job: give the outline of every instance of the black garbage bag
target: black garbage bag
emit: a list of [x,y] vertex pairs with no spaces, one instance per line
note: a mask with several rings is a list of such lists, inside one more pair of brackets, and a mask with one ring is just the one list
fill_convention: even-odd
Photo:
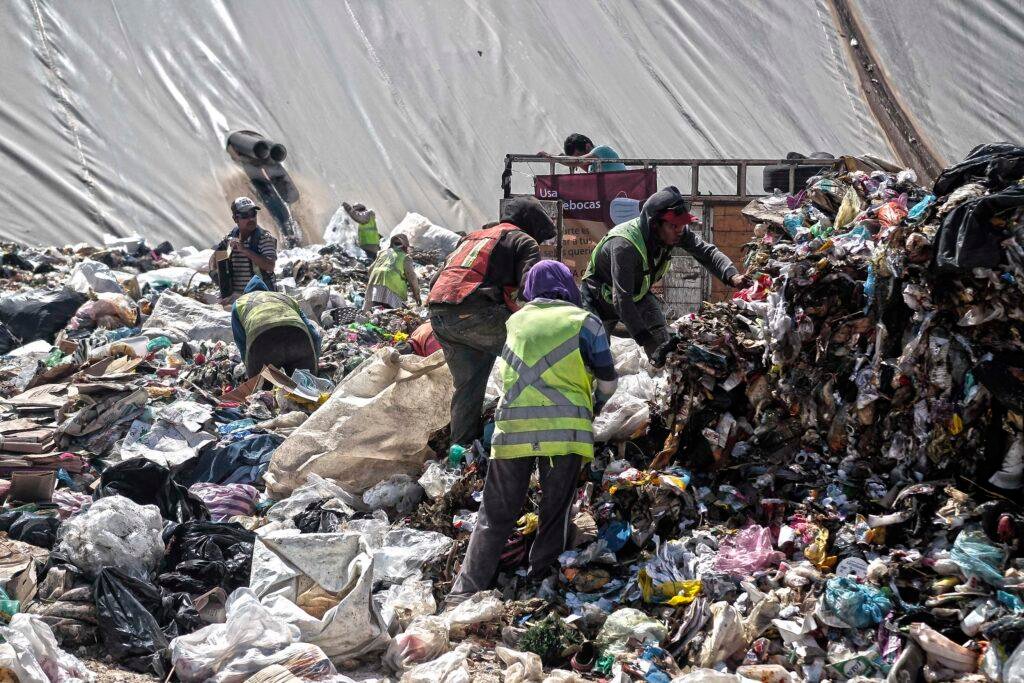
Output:
[[126,574],[118,569],[107,567],[100,571],[94,587],[94,600],[99,631],[107,652],[118,662],[135,671],[152,673],[163,678],[170,671],[168,645],[173,638],[193,631],[201,626],[200,617],[190,597],[183,594],[164,594],[154,585]]
[[53,341],[58,332],[66,326],[80,306],[88,300],[86,296],[68,288],[20,293],[0,297],[0,322],[6,325],[12,335],[20,339],[23,344],[37,340]]
[[4,355],[8,353],[12,350],[21,346],[20,340],[12,334],[9,328],[4,324],[0,322],[0,355]]
[[345,515],[338,510],[324,509],[324,505],[330,500],[312,502],[301,512],[292,518],[294,525],[303,533],[332,533],[337,531],[340,525],[345,519]]
[[50,549],[54,546],[61,521],[58,517],[26,512],[11,523],[8,530],[8,537],[13,540],[24,542],[43,548]]
[[168,590],[186,592],[196,596],[218,586],[229,593],[239,587],[248,586],[250,574],[255,534],[234,522],[191,521],[179,525],[172,531],[167,543],[167,551],[164,562],[164,571],[157,579],[158,583]]
[[963,161],[945,169],[935,181],[933,190],[934,194],[940,197],[948,194],[960,186],[970,182],[984,181],[990,189],[997,190],[1015,182],[1024,176],[1024,147],[1006,142],[979,145],[970,151]]
[[949,272],[967,270],[977,267],[995,267],[1003,261],[1004,250],[1000,243],[1010,235],[992,219],[1024,207],[1024,186],[1018,185],[996,193],[965,202],[946,215],[935,238],[934,265],[938,270]]
[[202,500],[190,493],[188,489],[174,480],[169,469],[145,458],[134,458],[111,466],[103,471],[95,495],[97,499],[114,495],[121,495],[143,505],[151,504],[158,507],[164,519],[181,523],[192,520],[206,520],[210,518],[209,512]]

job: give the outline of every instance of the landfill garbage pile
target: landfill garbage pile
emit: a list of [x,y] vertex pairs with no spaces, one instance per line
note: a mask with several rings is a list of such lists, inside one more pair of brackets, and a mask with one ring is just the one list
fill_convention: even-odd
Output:
[[[612,340],[620,386],[595,423],[596,459],[584,469],[571,512],[567,547],[548,578],[527,580],[527,553],[538,526],[536,482],[523,516],[502,552],[497,586],[455,605],[444,602],[477,519],[490,445],[449,446],[446,425],[452,382],[441,352],[425,358],[404,354],[406,337],[423,319],[422,309],[362,312],[367,261],[354,246],[353,228],[339,212],[326,246],[281,251],[276,281],[324,331],[320,369],[287,375],[270,366],[248,380],[232,340],[230,317],[204,270],[210,252],[147,246],[138,238],[111,239],[104,249],[3,247],[0,316],[0,568],[0,670],[22,681],[92,680],[93,661],[180,681],[354,680],[427,681],[666,681],[1019,680],[1024,678],[1021,480],[1024,263],[1024,149],[990,145],[945,172],[930,190],[919,186],[911,173],[849,165],[815,179],[798,195],[767,197],[746,209],[757,223],[747,262],[756,285],[677,322],[656,371],[632,340]],[[409,236],[424,291],[457,235],[411,213],[395,230]]]

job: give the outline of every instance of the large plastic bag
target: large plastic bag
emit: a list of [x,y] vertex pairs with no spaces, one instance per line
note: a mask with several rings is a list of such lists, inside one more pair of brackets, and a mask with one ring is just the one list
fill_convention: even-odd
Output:
[[190,632],[200,625],[199,614],[188,595],[181,595],[177,601],[167,599],[155,585],[110,568],[105,568],[100,571],[94,587],[94,601],[96,608],[96,617],[105,649],[116,660],[136,671],[150,672],[162,677],[167,673],[164,663],[170,639],[179,634]]
[[372,600],[373,564],[366,541],[359,532],[301,534],[291,529],[279,529],[257,539],[254,550],[251,577],[252,590],[276,617],[298,627],[302,641],[318,645],[334,661],[355,657],[386,647],[388,639],[387,627]]
[[13,614],[9,626],[0,626],[0,634],[13,651],[13,657],[5,662],[0,654],[0,666],[11,669],[17,676],[18,683],[69,683],[90,682],[96,679],[80,660],[60,648],[50,627],[39,616],[22,613]]
[[127,498],[115,495],[95,501],[88,510],[66,521],[60,529],[61,538],[57,550],[76,566],[91,576],[96,576],[103,567],[115,567],[140,578],[147,578],[159,565],[164,555],[164,546],[161,535],[163,524],[158,508],[152,505],[139,505]]
[[442,615],[455,635],[461,635],[470,626],[499,620],[504,614],[505,606],[498,592],[494,590],[478,592]]
[[405,630],[415,618],[425,615],[433,615],[436,611],[437,607],[433,592],[433,582],[409,578],[400,584],[394,584],[384,591],[380,591],[374,595],[374,599],[380,604],[380,611],[386,623],[396,623]]
[[362,492],[395,474],[418,477],[426,460],[432,453],[425,445],[431,433],[445,426],[450,421],[449,408],[453,387],[451,376],[440,351],[426,358],[399,354],[392,349],[381,349],[338,385],[330,398],[282,443],[274,453],[265,479],[270,496],[284,498],[311,473],[332,479],[353,492]]
[[450,646],[449,639],[449,626],[445,619],[439,616],[423,615],[415,618],[404,631],[391,641],[383,657],[383,662],[392,670],[398,672],[404,671],[417,664],[432,660],[447,652]]
[[665,624],[641,611],[633,608],[621,608],[609,615],[599,632],[595,642],[599,650],[605,654],[617,654],[625,651],[626,643],[629,638],[634,637],[647,644],[659,644],[668,634]]
[[195,300],[166,290],[160,296],[152,313],[142,326],[143,329],[160,328],[176,343],[192,340],[197,341],[222,341],[234,344],[231,326],[231,313],[214,306],[206,305]]
[[307,510],[310,504],[326,500],[330,500],[332,504],[330,508],[343,513],[347,516],[353,515],[356,509],[362,509],[362,501],[360,497],[351,494],[331,480],[322,477],[310,472],[305,483],[295,488],[289,497],[274,504],[266,516],[273,521],[290,523],[295,516]]
[[164,519],[172,520],[179,523],[196,519],[209,519],[209,512],[201,499],[189,492],[187,488],[173,480],[169,469],[153,461],[143,458],[134,458],[111,466],[103,471],[96,493],[97,498],[105,498],[111,496],[124,496],[141,505],[155,505]]
[[950,551],[950,558],[957,564],[967,577],[975,577],[995,587],[1001,587],[1005,581],[1004,575],[1000,568],[1004,561],[1005,555],[1003,551],[992,543],[982,531],[972,530],[965,530],[958,535]]
[[452,539],[440,533],[420,530],[409,527],[400,527],[387,532],[382,541],[382,547],[374,550],[374,570],[376,580],[391,584],[400,583],[411,577],[418,577],[419,570],[424,564],[432,561],[448,553],[454,544]]
[[724,601],[711,604],[712,623],[711,630],[703,644],[697,662],[700,667],[711,667],[729,658],[744,648],[747,644],[744,638],[741,618],[735,608],[730,604]]
[[124,291],[109,267],[103,263],[89,259],[85,259],[74,268],[68,284],[70,288],[83,294],[87,294],[91,291],[98,293],[102,292],[123,293]]
[[223,624],[213,624],[191,634],[177,637],[170,644],[171,661],[178,678],[185,683],[213,680],[218,682],[241,681],[259,668],[247,672],[244,666],[232,666],[236,660],[244,661],[262,652],[277,652],[299,640],[298,629],[279,618],[261,604],[258,598],[248,588],[239,588],[229,596],[227,604],[227,621]]
[[212,282],[209,275],[199,273],[191,268],[172,266],[140,273],[137,278],[140,289],[144,290],[148,286],[162,286],[179,285],[185,287],[195,286]]
[[57,333],[66,326],[80,306],[86,302],[87,297],[71,289],[65,288],[57,290],[37,290],[14,294],[4,294],[0,299],[0,322],[7,326],[10,333],[24,344],[37,340],[53,341]]
[[462,644],[456,649],[430,661],[417,665],[403,675],[400,683],[469,683],[471,679],[465,664],[471,647],[467,644]]
[[714,567],[716,571],[739,575],[748,575],[764,569],[778,562],[782,555],[773,549],[770,529],[757,525],[751,525],[739,531],[735,536],[726,539],[720,545]]
[[825,606],[831,613],[853,628],[865,628],[879,623],[893,607],[888,597],[876,588],[858,583],[848,577],[837,577],[829,580],[826,585],[824,600]]
[[428,219],[417,213],[409,212],[398,225],[393,228],[389,237],[399,234],[408,236],[411,246],[416,249],[427,251],[438,250],[444,258],[453,251],[461,238],[458,234],[443,227],[432,224]]

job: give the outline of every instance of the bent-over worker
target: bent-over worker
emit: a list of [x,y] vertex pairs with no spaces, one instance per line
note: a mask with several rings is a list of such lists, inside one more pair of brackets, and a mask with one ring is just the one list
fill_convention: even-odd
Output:
[[375,214],[373,210],[360,203],[353,205],[343,202],[342,206],[346,212],[357,224],[357,245],[372,258],[376,257],[379,250],[380,236],[377,225]]
[[283,293],[270,291],[258,275],[252,277],[242,296],[235,301],[232,310],[232,330],[235,342],[241,354],[249,377],[256,375],[267,365],[273,365],[289,375],[296,369],[306,369],[315,374],[321,345],[320,335],[304,314],[295,299]]
[[[214,247],[215,252],[230,249],[231,273],[231,293],[222,299],[221,303],[229,303],[242,294],[252,277],[258,274],[269,290],[274,290],[274,272],[277,255],[277,240],[266,230],[258,226],[256,215],[260,209],[251,198],[242,196],[232,201],[231,206],[232,216],[236,225],[221,242]],[[210,271],[212,275],[217,275],[216,254],[210,257]]]
[[506,203],[500,224],[470,233],[460,241],[433,282],[428,298],[431,324],[452,375],[455,389],[451,404],[451,442],[468,448],[481,432],[480,418],[488,378],[494,363],[505,342],[505,322],[518,306],[516,299],[519,287],[529,269],[539,260],[539,243],[555,236],[555,226],[538,200],[532,197],[518,197]]
[[507,339],[501,357],[502,394],[495,414],[495,429],[480,510],[462,567],[452,587],[453,603],[462,595],[488,589],[494,580],[502,550],[525,504],[533,469],[538,467],[541,490],[538,531],[529,553],[529,579],[541,579],[565,548],[569,529],[569,514],[583,463],[593,459],[593,418],[615,391],[617,380],[607,335],[600,320],[581,307],[580,293],[567,266],[559,262],[545,260],[532,267],[522,289],[528,303],[507,320]]
[[417,306],[421,303],[420,287],[412,259],[408,258],[409,240],[403,233],[391,237],[389,242],[390,246],[379,253],[370,268],[364,305],[363,309],[369,311],[375,306],[390,308],[402,308],[411,292]]
[[691,254],[701,265],[725,283],[733,287],[749,285],[749,278],[740,274],[729,258],[712,244],[706,242],[687,226],[697,220],[689,211],[689,204],[676,187],[670,186],[652,195],[644,204],[639,217],[614,227],[595,247],[584,275],[581,290],[585,307],[599,316],[610,333],[617,321],[623,322],[629,335],[642,346],[649,357],[670,338],[666,320],[660,302],[650,290],[666,273],[671,263],[672,248],[679,247]]

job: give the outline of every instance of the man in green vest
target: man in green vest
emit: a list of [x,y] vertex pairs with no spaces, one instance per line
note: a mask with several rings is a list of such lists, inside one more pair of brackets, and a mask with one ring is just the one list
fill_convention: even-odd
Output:
[[358,224],[357,239],[358,246],[372,258],[377,256],[379,249],[380,235],[378,230],[374,211],[361,204],[351,205],[343,201],[343,207],[348,214]]
[[412,259],[407,258],[410,244],[407,235],[398,234],[391,237],[389,247],[378,254],[370,269],[364,305],[364,310],[370,311],[374,306],[389,308],[399,308],[405,305],[406,300],[411,292],[417,306],[421,304],[420,287]]
[[241,354],[249,377],[256,375],[267,365],[273,365],[290,375],[296,368],[316,372],[321,340],[317,329],[311,324],[294,299],[280,292],[272,292],[258,275],[252,278],[241,296],[235,302],[232,309],[232,329],[235,342]]
[[654,194],[646,201],[638,218],[616,226],[596,245],[584,275],[581,289],[584,306],[601,318],[609,332],[621,320],[629,335],[643,348],[649,357],[670,338],[661,303],[650,290],[667,272],[671,263],[672,250],[678,247],[688,252],[704,267],[726,284],[738,288],[750,285],[750,279],[738,271],[729,258],[712,244],[705,242],[688,226],[697,220],[689,211],[689,204],[676,187],[670,186]]
[[497,406],[491,453],[480,510],[463,563],[447,602],[458,603],[467,595],[489,588],[494,580],[502,550],[523,510],[533,469],[537,467],[542,491],[537,532],[529,553],[530,579],[541,579],[565,549],[569,528],[569,515],[583,463],[594,459],[592,419],[615,391],[617,381],[608,338],[601,321],[582,308],[579,291],[568,268],[558,261],[539,261],[527,274],[521,294],[528,303],[508,318],[506,342],[501,357],[502,395]]

